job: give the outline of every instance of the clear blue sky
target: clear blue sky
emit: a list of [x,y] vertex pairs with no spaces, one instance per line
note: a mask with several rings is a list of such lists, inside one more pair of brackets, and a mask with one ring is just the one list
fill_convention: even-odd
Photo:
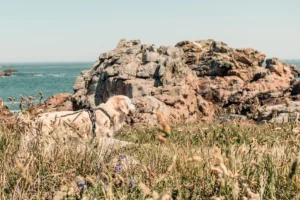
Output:
[[251,47],[266,53],[269,58],[274,56],[284,59],[300,59],[300,0],[173,0],[150,0],[146,1],[140,0],[84,0],[0,0],[0,62],[28,62],[61,61],[95,61],[101,52],[115,48],[120,38],[133,39],[139,39],[144,43],[149,43],[159,45],[174,45],[178,42],[184,40],[214,39],[224,42],[233,47]]

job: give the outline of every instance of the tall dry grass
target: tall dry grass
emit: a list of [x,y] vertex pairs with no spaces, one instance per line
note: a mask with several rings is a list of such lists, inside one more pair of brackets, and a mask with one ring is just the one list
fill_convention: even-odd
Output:
[[11,124],[0,122],[0,199],[142,199],[250,199],[299,199],[300,183],[298,170],[299,142],[299,129],[294,125],[254,125],[229,122],[208,124],[204,123],[178,125],[171,128],[161,119],[160,124],[162,129],[141,128],[137,129],[128,127],[119,132],[116,137],[121,140],[132,142],[129,146],[117,149],[108,154],[97,148],[92,148],[80,153],[71,149],[64,151],[59,146],[52,152],[48,154],[43,151],[44,147],[37,140],[31,144],[26,156],[20,156],[20,139],[24,131],[24,127],[19,126],[15,123]]

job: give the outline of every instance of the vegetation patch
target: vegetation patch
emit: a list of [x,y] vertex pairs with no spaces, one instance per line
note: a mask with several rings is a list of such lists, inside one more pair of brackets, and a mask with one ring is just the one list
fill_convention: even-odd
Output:
[[263,199],[299,199],[298,157],[299,153],[299,132],[296,124],[280,125],[266,124],[262,125],[242,124],[233,122],[217,123],[180,124],[172,127],[172,132],[168,135],[163,133],[164,126],[161,130],[153,128],[138,128],[126,127],[116,135],[118,139],[131,142],[128,146],[114,150],[110,153],[105,154],[98,148],[92,148],[80,154],[74,150],[60,151],[59,147],[50,155],[46,155],[37,141],[24,157],[19,156],[20,137],[23,129],[1,121],[0,128],[0,194],[0,199],[142,199]]

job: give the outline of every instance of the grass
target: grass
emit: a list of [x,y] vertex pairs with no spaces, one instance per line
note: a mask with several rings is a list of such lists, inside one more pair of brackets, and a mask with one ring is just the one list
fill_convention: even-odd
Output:
[[184,124],[174,126],[169,137],[161,137],[159,131],[154,128],[125,128],[116,135],[119,139],[134,143],[105,155],[101,150],[95,148],[81,153],[71,150],[61,152],[59,148],[48,154],[43,153],[43,147],[37,142],[33,144],[25,156],[19,157],[20,139],[24,129],[14,123],[11,124],[0,122],[0,199],[172,199],[299,199],[300,187],[299,174],[297,170],[299,150],[299,135],[295,124],[275,125],[270,124],[258,125],[244,124],[236,122]]

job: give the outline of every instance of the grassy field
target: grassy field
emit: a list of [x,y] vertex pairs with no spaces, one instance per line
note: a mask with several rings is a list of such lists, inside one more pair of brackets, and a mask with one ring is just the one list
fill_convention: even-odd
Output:
[[6,199],[160,199],[253,199],[300,199],[300,181],[297,170],[299,149],[299,131],[296,125],[273,125],[269,124],[261,125],[242,124],[238,122],[183,124],[172,127],[172,133],[167,137],[163,137],[158,129],[140,128],[139,129],[127,127],[116,135],[118,139],[134,143],[124,148],[117,149],[106,155],[101,149],[93,148],[83,153],[77,153],[71,150],[62,152],[58,150],[50,154],[44,154],[41,146],[37,143],[30,151],[25,158],[19,158],[20,135],[24,130],[14,124],[10,125],[2,121],[0,125],[0,199]]

